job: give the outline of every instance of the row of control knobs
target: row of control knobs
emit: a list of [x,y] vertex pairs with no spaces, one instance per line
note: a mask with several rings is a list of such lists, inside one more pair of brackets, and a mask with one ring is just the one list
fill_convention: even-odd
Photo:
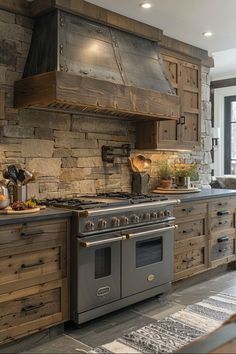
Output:
[[[114,227],[118,227],[124,225],[124,226],[130,224],[137,223],[145,221],[156,220],[160,218],[171,216],[171,212],[168,210],[163,210],[165,211],[161,211],[149,213],[144,213],[141,217],[135,214],[131,216],[129,221],[129,218],[125,216],[119,217],[121,218],[115,217],[114,216],[111,220],[111,226]],[[101,219],[99,220],[98,221],[98,229],[106,229],[107,227],[107,222],[105,219]],[[95,225],[92,221],[88,221],[85,226],[86,230],[89,231],[94,231],[95,229]]]

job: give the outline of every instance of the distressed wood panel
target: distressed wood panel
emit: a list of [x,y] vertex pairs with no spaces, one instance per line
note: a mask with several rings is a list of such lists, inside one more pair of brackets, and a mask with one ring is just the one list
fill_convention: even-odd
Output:
[[0,9],[11,12],[23,15],[24,16],[30,16],[30,6],[31,6],[29,2],[25,0],[0,0]]
[[191,248],[187,249],[189,241],[186,241],[185,248],[183,249],[185,250],[180,253],[175,253],[174,260],[174,265],[175,279],[179,279],[186,276],[187,274],[191,274],[196,273],[203,270],[207,268],[207,248],[206,244],[207,243],[202,240],[200,241],[198,245],[191,246]]
[[91,19],[109,26],[123,30],[151,40],[158,41],[162,38],[163,31],[159,29],[118,14],[82,0],[38,0],[32,2],[31,7],[31,16],[38,16],[38,15],[49,11],[54,8],[62,9],[68,12],[82,16]]
[[38,106],[47,107],[54,103],[61,104],[62,110],[65,104],[67,108],[71,105],[77,107],[77,111],[89,109],[96,112],[110,112],[114,115],[124,113],[130,116],[157,120],[162,119],[177,119],[179,115],[179,99],[177,96],[160,93],[152,90],[141,89],[130,86],[129,87],[109,82],[80,76],[76,76],[61,72],[52,72],[38,75],[31,78],[26,78],[15,83],[15,107],[18,108]]
[[36,277],[38,282],[43,281],[43,277],[51,273],[56,273],[61,271],[61,266],[63,267],[66,265],[60,263],[61,254],[60,247],[54,247],[46,249],[28,252],[27,251],[21,254],[12,255],[0,258],[0,283],[2,284],[10,282],[19,281],[23,281],[27,279]]
[[12,252],[16,253],[19,247],[25,248],[25,246],[33,245],[34,248],[36,244],[55,240],[60,243],[66,238],[67,224],[67,220],[61,220],[59,221],[51,221],[33,222],[26,224],[21,224],[1,226],[0,229],[0,255],[6,253],[5,249],[10,247]]
[[33,321],[37,319],[52,315],[56,313],[60,313],[60,288],[59,288],[48,291],[13,300],[0,304],[0,335],[1,337],[1,332],[5,331],[9,328]]
[[198,143],[199,139],[199,133],[198,135],[199,127],[199,116],[198,114],[190,113],[185,113],[185,123],[183,124],[182,131],[182,142],[188,144],[188,145],[192,144],[194,147],[194,143]]
[[175,217],[179,219],[185,218],[188,216],[192,216],[190,217],[197,215],[201,217],[202,215],[206,215],[207,213],[207,204],[208,203],[204,202],[199,204],[197,203],[183,203],[175,208],[174,211],[174,213]]
[[175,241],[186,240],[184,239],[195,237],[196,237],[207,234],[206,233],[206,229],[205,220],[203,217],[202,219],[191,221],[183,222],[178,224],[178,228],[175,232]]

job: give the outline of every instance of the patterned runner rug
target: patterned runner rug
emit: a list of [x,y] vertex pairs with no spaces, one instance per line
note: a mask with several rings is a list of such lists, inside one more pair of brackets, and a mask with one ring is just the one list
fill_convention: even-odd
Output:
[[188,306],[184,309],[173,314],[161,320],[157,320],[155,324],[150,324],[139,329],[131,332],[112,342],[101,346],[90,351],[90,353],[120,353],[171,353],[182,347],[197,338],[211,332],[217,328],[227,319],[233,314],[236,313],[236,297],[231,295],[221,293],[210,297],[200,302]]

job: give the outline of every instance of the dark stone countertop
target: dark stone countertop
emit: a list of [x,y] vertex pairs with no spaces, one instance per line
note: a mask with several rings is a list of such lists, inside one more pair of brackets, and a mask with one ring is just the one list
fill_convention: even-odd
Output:
[[210,199],[217,198],[235,196],[236,198],[236,190],[224,189],[202,189],[200,192],[184,194],[177,194],[165,195],[169,198],[179,199],[182,201],[180,202],[185,202],[200,201],[206,199]]
[[16,214],[8,215],[0,215],[0,225],[14,224],[19,223],[31,222],[38,221],[50,220],[51,219],[67,218],[72,216],[72,212],[68,210],[64,210],[51,208],[47,208],[47,209],[39,211],[39,212],[32,214],[24,214],[20,215]]

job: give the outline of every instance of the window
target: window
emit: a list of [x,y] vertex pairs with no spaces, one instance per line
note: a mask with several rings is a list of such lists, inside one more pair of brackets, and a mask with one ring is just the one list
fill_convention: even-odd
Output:
[[225,121],[224,152],[225,150],[224,157],[224,172],[225,174],[229,174],[236,175],[236,96],[227,96],[229,97],[225,97]]

